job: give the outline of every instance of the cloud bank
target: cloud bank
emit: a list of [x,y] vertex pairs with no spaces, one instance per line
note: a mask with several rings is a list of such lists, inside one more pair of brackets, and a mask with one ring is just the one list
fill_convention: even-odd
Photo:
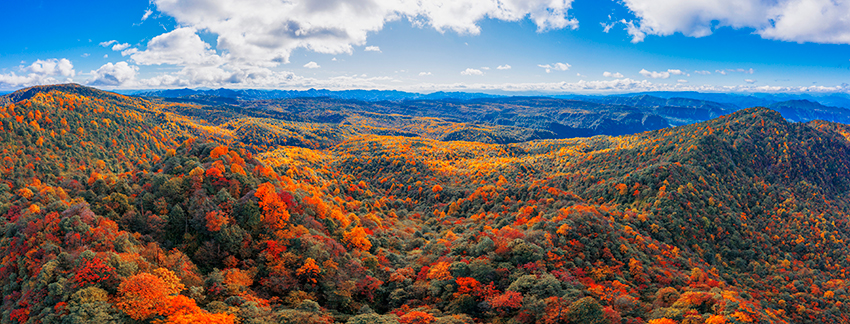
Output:
[[255,0],[154,0],[157,10],[172,17],[183,27],[208,32],[217,35],[216,49],[228,54],[229,58],[243,64],[255,64],[270,66],[288,62],[291,52],[298,47],[320,53],[353,53],[353,46],[364,45],[369,33],[381,30],[387,22],[405,19],[420,27],[429,27],[441,32],[452,31],[462,34],[476,35],[480,33],[479,21],[486,18],[508,21],[517,21],[528,18],[535,23],[539,32],[557,29],[578,28],[578,21],[568,15],[573,0],[436,0],[430,1],[384,0],[267,1]]
[[704,37],[710,35],[718,28],[725,27],[754,29],[755,33],[766,39],[803,43],[808,42],[830,44],[850,44],[850,1],[842,0],[623,0],[623,4],[637,16],[637,22],[621,20],[634,43],[643,41],[646,35],[666,36],[678,33],[691,37]]
[[14,72],[6,74],[0,74],[0,88],[17,88],[38,85],[72,82],[72,78],[76,75],[72,62],[65,58],[60,59],[52,58],[44,60],[37,60],[27,67],[22,66],[17,69],[23,74],[19,75]]

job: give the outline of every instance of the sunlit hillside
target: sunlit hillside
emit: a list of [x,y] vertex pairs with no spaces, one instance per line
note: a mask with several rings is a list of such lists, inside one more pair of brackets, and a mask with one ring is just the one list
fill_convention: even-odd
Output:
[[0,283],[3,289],[2,323],[644,323],[656,324],[785,323],[850,323],[849,247],[850,131],[846,125],[828,122],[791,123],[767,108],[749,108],[700,123],[627,135],[561,138],[531,125],[503,125],[413,114],[343,110],[332,104],[320,110],[177,102],[124,96],[75,85],[33,87],[2,97],[0,109],[0,212],[4,234],[0,240]]

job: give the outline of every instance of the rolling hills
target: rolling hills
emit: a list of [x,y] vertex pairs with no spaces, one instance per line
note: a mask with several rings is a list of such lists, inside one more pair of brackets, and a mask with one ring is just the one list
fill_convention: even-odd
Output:
[[[821,120],[843,123],[850,123],[850,109],[826,106],[817,101],[840,102],[841,96],[820,97],[800,96],[749,96],[718,94],[678,93],[652,93],[635,95],[528,97],[504,97],[472,93],[449,93],[439,92],[428,95],[395,91],[337,91],[319,90],[299,91],[255,90],[197,90],[183,89],[139,92],[140,96],[157,100],[231,108],[243,112],[274,111],[277,118],[290,121],[338,124],[358,124],[365,119],[383,128],[401,129],[412,123],[423,126],[422,118],[438,119],[440,123],[461,123],[479,127],[483,126],[510,127],[495,130],[495,135],[476,137],[447,136],[451,139],[463,138],[486,142],[506,144],[538,139],[584,137],[599,135],[619,136],[674,126],[681,126],[705,121],[746,108],[759,105],[778,111],[789,121],[798,122]],[[428,138],[441,139],[439,135],[411,132]],[[376,123],[374,116],[384,121]]]
[[[4,235],[0,239],[0,280],[4,294],[1,323],[157,322],[162,323],[650,323],[847,323],[848,319],[848,195],[850,183],[850,127],[829,121],[790,122],[784,107],[740,109],[688,100],[645,98],[611,104],[547,98],[492,98],[375,102],[322,98],[239,100],[129,97],[75,85],[32,87],[1,97],[0,213]],[[666,129],[671,110],[689,112],[679,120],[708,120]],[[793,110],[801,120],[818,117]],[[832,112],[813,106],[806,111]]]

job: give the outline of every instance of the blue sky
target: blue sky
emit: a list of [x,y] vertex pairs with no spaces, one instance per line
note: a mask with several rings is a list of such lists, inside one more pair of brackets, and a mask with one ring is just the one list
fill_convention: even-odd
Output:
[[405,0],[157,0],[149,1],[86,1],[82,3],[63,1],[14,1],[3,5],[8,13],[0,21],[4,41],[0,42],[0,90],[11,90],[38,84],[73,82],[109,89],[188,88],[205,87],[291,89],[393,89],[423,92],[445,90],[539,92],[628,92],[662,90],[683,90],[737,92],[848,92],[847,80],[850,75],[850,1],[842,0],[456,0],[411,1]]

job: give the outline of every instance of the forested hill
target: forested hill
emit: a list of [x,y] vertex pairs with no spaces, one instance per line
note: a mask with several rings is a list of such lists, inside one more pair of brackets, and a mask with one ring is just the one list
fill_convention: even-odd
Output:
[[[205,105],[124,96],[73,85],[28,88],[0,98],[0,284],[3,290],[0,323],[648,323],[652,324],[785,323],[848,323],[850,311],[846,273],[850,265],[848,207],[850,187],[850,126],[822,121],[791,123],[774,110],[750,107],[700,123],[621,136],[538,140],[509,143],[493,140],[509,131],[537,135],[519,126],[489,126],[429,117],[404,118],[387,113],[347,115],[344,123],[310,120],[310,114],[328,116],[341,108],[326,100],[318,111],[304,105],[255,109],[249,106]],[[513,109],[527,99],[487,99]]]

